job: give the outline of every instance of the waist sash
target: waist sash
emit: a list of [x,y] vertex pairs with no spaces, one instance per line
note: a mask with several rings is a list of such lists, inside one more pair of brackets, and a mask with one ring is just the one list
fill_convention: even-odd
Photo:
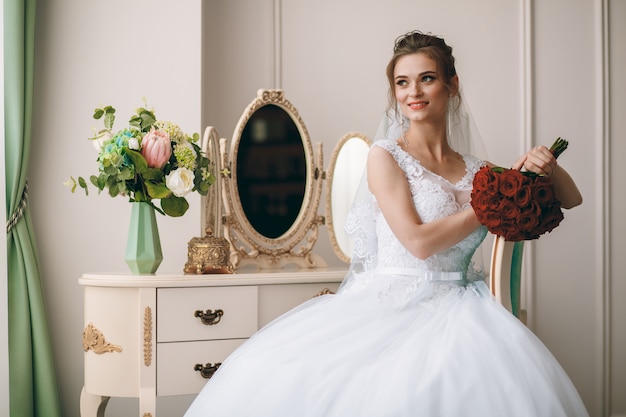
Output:
[[436,271],[422,270],[414,268],[394,267],[381,267],[376,269],[377,272],[383,274],[397,275],[414,276],[427,281],[461,281],[464,279],[462,271]]

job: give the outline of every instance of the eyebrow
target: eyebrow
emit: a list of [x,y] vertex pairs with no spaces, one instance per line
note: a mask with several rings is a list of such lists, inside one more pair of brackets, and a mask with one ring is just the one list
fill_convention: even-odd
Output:
[[[427,70],[429,71],[425,71],[419,74],[418,73],[418,77],[421,77],[425,75],[429,75],[433,74],[437,75],[437,71]],[[409,78],[407,77],[409,76],[400,74],[395,77],[394,78],[394,79],[403,78]]]

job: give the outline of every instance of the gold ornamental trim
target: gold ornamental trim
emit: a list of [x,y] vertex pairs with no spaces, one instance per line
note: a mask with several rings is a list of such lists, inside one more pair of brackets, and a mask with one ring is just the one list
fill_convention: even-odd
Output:
[[152,353],[152,329],[153,325],[152,320],[152,316],[151,307],[147,306],[144,311],[144,323],[143,321],[144,328],[144,332],[143,336],[144,340],[144,363],[147,368],[151,365]]
[[106,339],[101,331],[96,328],[91,322],[86,327],[83,332],[83,348],[86,353],[90,350],[97,354],[102,354],[110,352],[122,352],[122,346],[112,344],[106,341]]
[[325,295],[331,295],[336,293],[334,292],[328,288],[325,288],[323,289],[312,298],[314,298]]

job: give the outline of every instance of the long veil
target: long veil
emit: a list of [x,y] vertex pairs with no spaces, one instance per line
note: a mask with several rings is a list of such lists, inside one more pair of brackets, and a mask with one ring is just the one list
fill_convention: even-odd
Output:
[[[369,280],[372,271],[376,268],[378,262],[377,247],[377,240],[375,214],[378,209],[375,199],[368,188],[366,167],[360,182],[346,222],[345,229],[347,234],[353,241],[353,250],[349,270],[339,289],[340,292]],[[487,154],[483,142],[465,102],[458,95],[450,98],[447,113],[447,133],[448,141],[452,149],[461,154],[470,154],[486,162]],[[374,139],[374,144],[378,141],[396,141],[408,126],[408,121],[402,114],[399,109],[388,109],[383,116]],[[484,242],[473,255],[470,274],[479,274],[484,277]]]

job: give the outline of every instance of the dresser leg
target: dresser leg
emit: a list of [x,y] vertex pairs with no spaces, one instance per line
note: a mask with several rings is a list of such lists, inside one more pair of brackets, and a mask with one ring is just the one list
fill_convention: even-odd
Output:
[[105,409],[110,398],[111,397],[105,396],[101,396],[87,393],[83,386],[80,397],[80,417],[104,417]]

